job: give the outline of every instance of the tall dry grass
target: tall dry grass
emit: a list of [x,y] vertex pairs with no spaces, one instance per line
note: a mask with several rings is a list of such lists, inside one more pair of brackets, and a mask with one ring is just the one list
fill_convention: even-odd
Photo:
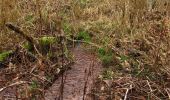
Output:
[[[169,33],[170,25],[170,1],[168,0],[1,0],[0,5],[0,17],[1,15],[0,24],[1,27],[0,32],[0,51],[7,49],[15,48],[14,45],[17,45],[23,41],[20,37],[13,34],[4,27],[5,22],[12,22],[16,24],[22,28],[28,34],[32,36],[37,37],[45,35],[53,35],[58,26],[59,18],[62,17],[62,26],[67,36],[76,35],[82,30],[84,30],[93,35],[92,41],[98,45],[109,48],[115,48],[118,41],[121,46],[119,52],[118,59],[122,55],[129,56],[128,53],[134,50],[137,51],[142,52],[140,57],[127,60],[133,73],[130,73],[136,75],[141,74],[142,78],[152,78],[152,76],[163,75],[162,73],[170,74],[170,68],[169,70],[170,62],[170,43],[169,45],[170,37],[170,31]],[[153,78],[153,81],[160,81],[158,80]],[[126,67],[125,64],[121,67]]]

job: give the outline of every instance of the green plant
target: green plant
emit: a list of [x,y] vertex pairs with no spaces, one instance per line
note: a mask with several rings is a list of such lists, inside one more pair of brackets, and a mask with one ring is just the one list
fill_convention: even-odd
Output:
[[106,52],[104,48],[99,48],[98,51],[99,56],[102,56],[106,54]]
[[38,84],[37,81],[32,81],[30,85],[30,89],[33,90],[38,88]]
[[87,42],[90,42],[91,40],[91,38],[88,32],[86,31],[80,31],[78,34],[77,39],[80,40],[82,39],[83,40]]
[[51,46],[55,44],[57,42],[57,38],[55,37],[49,37],[45,36],[47,37],[43,37],[39,39],[39,44],[38,44],[40,48],[41,53],[46,55],[47,54],[51,52],[52,54],[53,52],[51,50]]
[[102,74],[102,79],[113,79],[114,74],[111,68],[108,68],[104,70]]
[[32,51],[33,50],[33,46],[28,42],[26,42],[21,46],[24,48],[29,51]]
[[[40,47],[41,45],[42,47],[42,48],[46,46],[48,46],[55,43],[57,40],[57,38],[53,37],[49,37],[45,36],[47,37],[42,37],[38,39]],[[28,42],[27,42],[22,45],[23,47],[24,48],[28,50],[28,51],[32,51],[33,49],[32,45]]]
[[113,62],[113,56],[111,55],[105,55],[101,57],[102,63],[104,66],[107,66],[112,64]]
[[41,37],[39,40],[39,44],[43,46],[48,46],[46,45],[54,44],[57,40],[57,38],[55,37],[51,37],[45,36],[47,37]]
[[105,48],[99,48],[98,51],[99,58],[101,59],[103,65],[106,66],[111,65],[113,62],[113,53],[110,51],[108,50],[107,52]]
[[129,57],[125,55],[121,55],[120,58],[121,62],[124,62],[129,59]]
[[0,62],[2,62],[8,58],[11,53],[12,55],[13,51],[11,50],[9,51],[5,51],[1,53],[0,54]]

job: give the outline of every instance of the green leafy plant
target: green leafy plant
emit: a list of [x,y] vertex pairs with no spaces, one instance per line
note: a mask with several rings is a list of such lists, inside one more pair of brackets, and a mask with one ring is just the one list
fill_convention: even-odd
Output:
[[83,40],[87,42],[90,42],[91,40],[91,38],[88,32],[84,31],[80,31],[78,34],[77,39],[80,40],[82,39]]

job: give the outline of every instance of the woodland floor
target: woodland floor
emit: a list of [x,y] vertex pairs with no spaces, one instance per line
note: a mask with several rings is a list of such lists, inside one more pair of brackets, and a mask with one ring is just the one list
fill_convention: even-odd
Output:
[[[91,91],[94,84],[95,80],[102,70],[102,65],[95,55],[89,52],[82,47],[81,46],[77,46],[71,50],[74,56],[74,62],[75,62],[71,67],[71,69],[70,69],[64,73],[64,79],[63,96],[63,100],[83,100],[84,97],[84,100],[93,100],[91,96],[90,98]],[[60,100],[61,96],[60,91],[61,93],[61,86],[62,76],[60,76],[53,84],[51,87],[49,87],[45,94],[45,100]],[[16,100],[15,88],[11,88],[7,89],[0,94],[0,100]]]

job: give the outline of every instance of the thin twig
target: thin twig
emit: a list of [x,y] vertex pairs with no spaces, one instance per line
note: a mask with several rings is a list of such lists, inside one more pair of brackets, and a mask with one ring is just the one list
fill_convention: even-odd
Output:
[[147,79],[147,83],[150,89],[151,94],[153,91],[150,84],[148,80]]
[[18,81],[20,82],[16,82],[9,85],[0,89],[0,92],[2,92],[6,89],[10,87],[12,87],[18,85],[24,84],[28,84],[30,82],[24,81]]
[[166,88],[165,90],[167,93],[170,100],[170,89],[168,88]]
[[52,82],[48,80],[44,77],[37,75],[36,75],[32,73],[30,74],[33,75],[33,76],[38,78],[42,80],[43,81],[47,81],[52,84]]
[[127,100],[127,96],[130,89],[132,89],[132,83],[129,88],[127,88],[125,95],[124,100]]

